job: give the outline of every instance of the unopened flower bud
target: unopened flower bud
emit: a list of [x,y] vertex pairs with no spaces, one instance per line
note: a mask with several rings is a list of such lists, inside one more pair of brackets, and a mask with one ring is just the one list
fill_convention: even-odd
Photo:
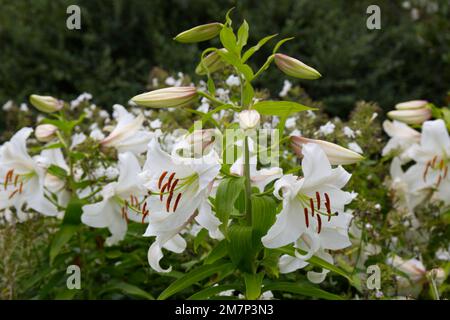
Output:
[[64,105],[63,101],[57,99],[51,96],[47,96],[31,95],[30,97],[30,101],[33,105],[36,108],[40,111],[46,113],[51,113],[59,110],[62,109],[63,105]]
[[[203,64],[201,61],[198,65],[195,70],[196,74],[200,75],[204,75],[208,73],[206,72],[212,73],[221,69],[226,66],[226,65],[225,61],[223,61],[217,51],[214,51],[208,55],[203,59]],[[228,51],[224,48],[223,48],[219,50],[221,51],[226,52]]]
[[255,129],[259,124],[260,118],[260,114],[255,110],[245,110],[241,112],[238,114],[239,120],[240,128],[244,130],[251,129]]
[[419,109],[415,109],[397,110],[391,111],[387,113],[388,117],[395,120],[401,121],[407,124],[420,124],[427,120],[431,118],[432,114],[431,110],[428,108],[421,108]]
[[364,157],[357,153],[351,150],[345,148],[336,144],[321,140],[309,139],[304,137],[298,136],[291,136],[291,145],[294,151],[299,158],[303,157],[302,150],[303,144],[310,143],[315,143],[319,145],[325,153],[328,159],[332,165],[344,165],[356,163],[364,159]]
[[399,110],[412,109],[419,109],[425,107],[428,103],[428,101],[424,100],[411,100],[413,101],[408,101],[396,104],[395,107],[395,108]]
[[56,135],[56,133],[58,129],[57,127],[51,124],[41,124],[36,127],[35,132],[35,136],[38,141],[43,142],[48,142],[54,139]]
[[311,67],[296,59],[289,56],[282,54],[278,53],[274,55],[274,59],[276,64],[281,71],[290,76],[302,79],[312,80],[317,79],[321,77],[321,75],[318,71]]
[[215,22],[216,23],[211,23],[198,26],[185,31],[177,35],[174,39],[175,40],[182,43],[194,43],[208,40],[213,38],[217,36],[220,32],[223,26],[221,23]]
[[184,106],[192,102],[196,99],[197,95],[197,89],[194,87],[170,87],[156,90],[141,94],[136,96],[131,99],[136,104],[148,107],[156,108],[160,108],[167,107],[167,108]]

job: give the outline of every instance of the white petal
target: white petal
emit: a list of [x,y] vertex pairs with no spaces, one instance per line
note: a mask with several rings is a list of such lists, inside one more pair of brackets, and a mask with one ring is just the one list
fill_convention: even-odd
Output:
[[280,273],[289,273],[303,268],[309,264],[309,263],[295,257],[288,255],[282,255],[279,260],[278,267],[279,265]]
[[160,261],[163,257],[163,255],[160,244],[156,241],[154,241],[152,245],[150,247],[148,253],[148,261],[150,265],[155,271],[160,272],[170,272],[172,269],[171,265],[169,268],[165,269],[161,268],[161,267],[159,263]]

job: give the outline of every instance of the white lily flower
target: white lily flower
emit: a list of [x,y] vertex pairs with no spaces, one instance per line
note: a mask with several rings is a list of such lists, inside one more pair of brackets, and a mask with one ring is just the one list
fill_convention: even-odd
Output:
[[[340,166],[333,170],[325,153],[317,143],[303,144],[303,157],[302,165],[304,177],[300,178],[291,174],[284,176],[275,183],[274,196],[283,201],[283,208],[277,216],[276,221],[262,240],[265,247],[272,248],[278,248],[290,244],[305,251],[304,256],[296,250],[295,257],[303,261],[310,259],[319,249],[327,249],[336,250],[344,248],[351,244],[348,235],[348,228],[352,215],[344,212],[344,206],[352,200],[351,194],[341,190],[352,176]],[[292,267],[286,267],[285,270],[292,270]],[[297,266],[301,267],[301,263],[297,262]]]
[[386,156],[393,151],[399,151],[399,156],[403,163],[410,160],[409,151],[410,147],[420,142],[421,133],[410,127],[406,124],[402,122],[394,120],[394,121],[385,120],[383,123],[384,130],[391,138],[383,149],[382,152],[382,156]]
[[2,146],[0,153],[0,177],[3,177],[1,194],[0,209],[3,209],[14,206],[19,213],[25,203],[28,207],[42,214],[49,216],[55,216],[57,213],[56,207],[45,197],[44,182],[44,171],[32,157],[28,154],[27,150],[26,141],[33,131],[31,128],[21,128],[11,139]]
[[144,116],[140,113],[136,118],[122,106],[117,104],[113,106],[115,119],[117,120],[117,125],[108,136],[101,141],[102,146],[107,147],[113,147],[117,149],[119,153],[130,151],[136,155],[138,155],[144,152],[148,143],[154,134],[143,129]]
[[141,168],[137,159],[131,152],[119,154],[119,170],[120,174],[117,182],[110,183],[102,189],[101,194],[104,199],[100,202],[83,206],[83,213],[81,217],[82,222],[89,226],[96,228],[108,228],[112,235],[106,241],[106,245],[112,245],[124,239],[127,231],[127,224],[129,219],[135,221],[141,221],[142,216],[140,213],[141,205],[141,201],[140,197],[144,195],[145,191],[140,182],[139,175]]
[[150,143],[146,162],[141,176],[145,181],[145,187],[153,193],[147,200],[146,205],[148,209],[148,226],[144,236],[150,237],[155,236],[156,238],[149,250],[148,255],[149,265],[158,272],[169,272],[171,268],[163,269],[159,263],[163,256],[162,248],[178,253],[184,251],[187,242],[178,234],[193,220],[209,231],[211,238],[222,238],[223,236],[218,228],[221,223],[212,213],[208,198],[214,180],[220,172],[220,165],[218,157],[214,150],[200,158],[184,158],[169,154],[163,151],[154,138]]
[[[267,168],[257,169],[257,157],[253,155],[250,159],[250,176],[251,184],[257,187],[262,193],[266,186],[273,181],[282,177],[282,169],[278,167]],[[244,176],[244,157],[239,157],[230,169],[230,173],[235,175]]]
[[450,149],[450,137],[443,120],[439,119],[438,120],[426,121],[423,125],[420,145],[414,145],[410,151],[411,156],[417,163],[407,170],[406,175],[411,177],[414,182],[411,186],[411,191],[418,191],[431,188],[436,191],[437,198],[448,204],[450,203],[450,177],[449,173]]

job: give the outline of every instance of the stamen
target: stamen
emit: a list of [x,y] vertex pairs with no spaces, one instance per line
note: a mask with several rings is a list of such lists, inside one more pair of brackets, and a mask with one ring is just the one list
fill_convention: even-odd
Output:
[[22,194],[23,190],[23,180],[20,184],[19,191],[20,194]]
[[161,189],[161,185],[163,180],[167,174],[169,172],[165,171],[161,174],[161,175],[158,182],[158,188]]
[[318,229],[317,231],[320,235],[322,223],[321,218],[319,214],[317,214]]
[[308,199],[310,200],[310,204],[311,214],[313,218],[314,216],[314,203],[312,198]]
[[431,167],[434,169],[436,162],[437,158],[437,154],[436,156],[434,156],[431,163]]
[[15,191],[11,193],[8,199],[10,200],[11,199],[20,191],[17,189]]
[[179,179],[175,179],[173,184],[172,185],[170,189],[170,193],[172,193],[174,190],[179,181]]
[[168,190],[172,189],[171,188],[171,184],[173,179],[175,175],[175,172],[173,172],[170,176],[168,182]]
[[179,193],[177,196],[173,209],[173,212],[175,212],[178,206],[178,204],[181,198],[182,194],[183,193]]
[[16,175],[14,181],[14,187],[17,187],[18,179],[19,179],[19,175]]
[[316,192],[316,199],[317,205],[317,209],[320,210],[321,202],[321,200],[319,192]]
[[445,166],[444,173],[444,180],[447,176],[448,174],[448,166]]
[[331,219],[331,204],[329,196],[327,193],[324,193],[326,200],[325,204],[328,215],[328,221],[332,220]]
[[444,160],[442,159],[439,164],[439,170],[440,168],[441,172],[444,167]]
[[142,213],[143,211],[142,223],[144,223],[144,221],[149,212],[147,209],[147,202],[144,202],[143,208]]
[[437,181],[436,187],[439,187],[440,183],[441,183],[442,177],[440,174]]
[[166,189],[168,185],[168,182],[166,182],[163,186],[160,192],[160,201],[163,201],[163,196]]
[[424,182],[426,182],[426,178],[428,171],[429,168],[431,164],[429,160],[426,165],[426,167],[423,174],[423,178]]
[[172,191],[169,195],[168,199],[167,197],[166,206],[166,211],[169,212],[170,210],[170,203],[172,199],[173,195],[173,193]]
[[127,213],[127,209],[124,207],[122,207],[122,218],[124,218],[128,224],[128,222],[129,222]]
[[304,213],[306,226],[307,228],[309,227],[309,223],[308,210],[307,208],[304,208]]

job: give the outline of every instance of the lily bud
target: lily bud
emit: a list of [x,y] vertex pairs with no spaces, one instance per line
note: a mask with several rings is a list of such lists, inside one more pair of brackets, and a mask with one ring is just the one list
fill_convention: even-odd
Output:
[[165,88],[152,91],[135,96],[131,100],[137,104],[148,107],[157,108],[161,108],[165,107],[169,108],[174,107],[180,107],[188,104],[192,102],[196,99],[197,95],[197,89],[194,87],[171,87],[169,88]]
[[174,39],[175,40],[182,43],[194,43],[208,40],[213,38],[217,36],[220,32],[223,26],[221,23],[215,22],[216,23],[211,23],[198,26],[185,31],[177,35]]
[[38,125],[35,130],[35,136],[38,141],[43,142],[48,142],[52,140],[56,137],[56,133],[58,129],[57,127],[51,124],[41,124],[43,125]]
[[296,59],[286,55],[278,53],[274,55],[274,59],[277,66],[281,71],[290,76],[302,79],[306,79],[311,80],[317,79],[321,77],[321,75],[318,71],[311,67]]
[[407,124],[420,124],[427,120],[431,118],[432,114],[431,110],[428,108],[422,108],[418,109],[414,109],[398,110],[391,111],[386,114],[392,119],[397,120],[403,122]]
[[238,114],[239,120],[240,128],[244,130],[256,128],[259,124],[260,118],[260,114],[255,110],[245,110],[241,112]]
[[[199,63],[195,70],[196,74],[201,75],[206,75],[208,70],[211,74],[212,73],[221,69],[226,66],[225,60],[224,62],[216,50],[208,55],[203,59],[203,63]],[[219,50],[221,51],[226,52],[228,51],[224,48],[223,48]]]
[[408,101],[396,104],[395,107],[395,108],[399,110],[412,109],[419,109],[425,107],[428,103],[428,101],[424,100],[411,100],[413,101]]
[[303,158],[302,149],[303,144],[311,143],[315,143],[319,145],[325,153],[328,159],[332,165],[344,165],[356,163],[364,159],[363,156],[351,150],[345,148],[336,144],[321,140],[309,139],[304,137],[298,136],[291,136],[291,145],[294,151],[299,158]]
[[62,109],[63,105],[63,101],[57,99],[51,96],[30,95],[30,101],[36,109],[37,109],[42,112],[47,113],[51,113],[59,110]]

